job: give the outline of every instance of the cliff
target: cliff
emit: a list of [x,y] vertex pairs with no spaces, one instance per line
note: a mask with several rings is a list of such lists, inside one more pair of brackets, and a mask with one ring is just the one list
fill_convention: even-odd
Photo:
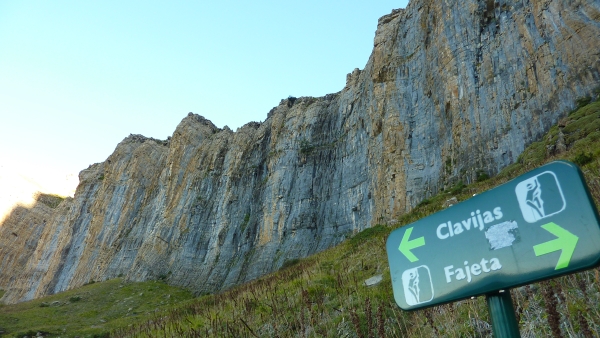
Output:
[[[516,1],[451,1],[413,0],[406,9],[396,10],[379,20],[372,53],[364,69],[348,73],[346,86],[340,92],[319,98],[305,97],[284,99],[262,123],[251,122],[235,131],[218,128],[201,116],[190,114],[178,125],[171,139],[163,141],[132,135],[123,140],[107,160],[82,171],[75,197],[40,217],[11,217],[0,229],[0,288],[7,290],[2,300],[10,304],[79,286],[93,280],[104,280],[122,275],[131,280],[161,279],[202,292],[214,292],[255,278],[278,269],[286,260],[306,256],[336,244],[352,234],[377,223],[391,221],[423,199],[460,181],[470,182],[483,172],[490,174],[515,161],[522,150],[572,109],[577,99],[593,94],[600,84],[600,0],[588,1],[528,0]],[[26,243],[10,237],[26,228],[31,240]]]

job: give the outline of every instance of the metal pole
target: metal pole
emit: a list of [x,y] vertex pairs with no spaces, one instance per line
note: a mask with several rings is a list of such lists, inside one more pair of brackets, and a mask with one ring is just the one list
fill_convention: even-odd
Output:
[[503,290],[503,292],[494,292],[486,295],[486,300],[492,324],[493,332],[495,338],[505,338],[520,337],[519,329],[514,310],[512,299],[509,290]]

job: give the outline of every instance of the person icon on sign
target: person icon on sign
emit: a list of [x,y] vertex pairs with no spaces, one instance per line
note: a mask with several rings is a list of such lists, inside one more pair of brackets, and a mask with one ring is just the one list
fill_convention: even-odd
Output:
[[522,181],[515,188],[515,192],[524,220],[529,223],[533,223],[561,212],[566,208],[566,202],[562,190],[556,175],[552,171],[547,171],[540,174]]
[[431,275],[428,267],[424,265],[405,270],[402,275],[402,281],[406,303],[409,305],[415,305],[431,301],[434,295],[433,285],[431,279]]
[[420,291],[419,284],[419,275],[418,270],[414,270],[409,272],[409,278],[408,289],[415,300],[415,303],[419,303],[419,295]]
[[526,200],[526,204],[531,207],[532,211],[536,214],[533,216],[537,219],[542,219],[545,215],[543,206],[544,202],[541,197],[542,191],[539,183],[536,177],[535,179],[530,182],[526,184],[527,191]]

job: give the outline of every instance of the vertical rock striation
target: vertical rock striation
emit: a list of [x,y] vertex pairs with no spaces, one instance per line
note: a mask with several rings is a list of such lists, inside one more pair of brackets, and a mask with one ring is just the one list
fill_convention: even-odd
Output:
[[189,114],[177,127],[171,139],[164,142],[133,134],[121,142],[107,160],[80,172],[80,184],[73,200],[68,200],[45,216],[46,224],[39,224],[39,217],[29,219],[33,240],[25,244],[9,241],[12,232],[25,226],[23,222],[10,221],[0,228],[0,261],[0,288],[8,290],[2,301],[16,302],[72,288],[94,280],[102,280],[122,275],[134,281],[165,277],[170,283],[191,288],[199,292],[212,292],[238,284],[276,270],[288,259],[306,256],[335,245],[354,232],[396,218],[421,200],[461,180],[470,182],[480,170],[492,175],[515,160],[520,153],[575,106],[575,99],[589,95],[600,85],[600,1],[517,0],[449,1],[413,0],[406,9],[396,10],[379,20],[372,54],[363,70],[354,69],[342,91],[319,98],[305,97],[283,100],[262,123],[251,122],[233,132],[228,128],[220,129],[199,115]]

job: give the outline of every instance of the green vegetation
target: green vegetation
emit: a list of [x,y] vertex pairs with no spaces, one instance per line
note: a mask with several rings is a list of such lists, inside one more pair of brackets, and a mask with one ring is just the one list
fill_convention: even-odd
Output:
[[300,142],[300,153],[306,155],[306,154],[310,154],[315,148],[315,146],[311,144],[308,140],[304,139],[303,138]]
[[44,204],[53,209],[59,206],[65,198],[65,197],[57,195],[51,194],[46,194],[42,193],[37,196],[37,201]]
[[[124,284],[119,280],[104,282],[34,301],[0,308],[0,323],[12,336],[19,331],[21,336],[29,330],[41,330],[62,336],[77,335],[90,337],[110,332],[113,337],[183,336],[220,337],[491,337],[491,326],[484,298],[480,297],[419,311],[404,312],[394,303],[385,244],[389,233],[398,227],[411,223],[443,208],[445,202],[454,196],[461,201],[497,186],[525,172],[556,159],[568,159],[581,165],[595,203],[600,202],[600,115],[600,102],[592,102],[571,114],[539,141],[527,148],[515,163],[493,177],[486,177],[479,172],[477,182],[466,186],[463,181],[437,195],[429,197],[392,225],[381,224],[357,233],[342,244],[305,259],[293,259],[285,262],[281,270],[265,277],[218,294],[189,299],[189,294],[182,291],[180,297],[166,298],[166,294],[175,294],[166,285],[156,282]],[[600,268],[510,290],[522,334],[528,337],[569,336],[591,337],[600,330]],[[567,151],[561,153],[547,151],[557,142],[561,132]],[[382,282],[367,287],[364,281],[375,276],[382,276]],[[65,317],[69,318],[68,322],[56,324]],[[80,297],[79,301],[67,301],[72,297]],[[52,315],[41,311],[54,311]]]
[[288,101],[287,105],[288,107],[292,107],[294,103],[297,99],[297,98],[290,95],[287,99]]
[[582,97],[577,99],[576,102],[576,106],[577,104],[576,110],[581,108],[587,105],[591,102],[591,97],[587,96],[586,97]]
[[172,275],[172,271],[170,271],[166,274],[159,274],[158,279],[159,281],[166,282],[168,278]]
[[417,206],[417,207],[421,207],[427,205],[431,203],[431,200],[430,200],[426,198],[427,199],[425,199],[420,202],[419,203]]
[[459,181],[458,183],[449,189],[448,193],[452,195],[456,195],[461,193],[466,186],[463,181]]
[[346,134],[339,135],[334,141],[327,143],[315,144],[311,142],[304,138],[300,140],[300,145],[299,150],[300,154],[305,155],[309,155],[314,152],[322,150],[331,149],[335,147],[338,143],[346,137]]
[[353,247],[357,247],[362,244],[366,241],[370,239],[383,236],[387,236],[390,232],[390,230],[387,226],[383,225],[376,225],[363,231],[356,234],[356,235],[349,239],[348,244]]
[[490,177],[485,171],[481,170],[477,170],[476,173],[476,181],[479,182],[484,181],[490,178]]
[[573,163],[574,161],[577,165],[582,166],[589,163],[593,160],[593,155],[589,153],[579,152],[573,159]]
[[195,200],[194,206],[199,206],[205,203],[206,203],[206,199],[203,196],[199,195],[198,195]]
[[69,301],[73,303],[74,302],[80,301],[81,299],[81,297],[79,296],[72,296],[74,297],[70,297],[69,300]]
[[[535,166],[553,159],[559,158],[563,158],[584,166],[590,163],[600,155],[600,146],[597,144],[600,139],[600,101],[596,101],[574,111],[560,123],[565,127],[560,128],[557,126],[552,127],[546,135],[541,140],[530,145],[519,157],[516,164],[512,166],[513,170],[519,168],[531,169]],[[548,150],[555,146],[559,138],[560,133],[568,150],[565,154],[549,154]],[[506,169],[502,171],[508,173]]]
[[104,282],[89,284],[80,288],[35,300],[14,305],[0,305],[0,331],[4,330],[7,337],[35,336],[37,332],[45,332],[47,337],[96,337],[107,336],[111,330],[121,327],[125,327],[133,321],[143,321],[152,318],[158,309],[165,310],[182,301],[193,298],[190,292],[155,281],[139,283],[127,283],[118,278]]
[[240,231],[243,233],[245,230],[250,220],[250,214],[245,214],[244,219],[240,226]]
[[281,268],[282,269],[284,269],[290,267],[299,263],[300,261],[300,259],[296,259],[298,258],[294,259],[286,260],[283,264]]

